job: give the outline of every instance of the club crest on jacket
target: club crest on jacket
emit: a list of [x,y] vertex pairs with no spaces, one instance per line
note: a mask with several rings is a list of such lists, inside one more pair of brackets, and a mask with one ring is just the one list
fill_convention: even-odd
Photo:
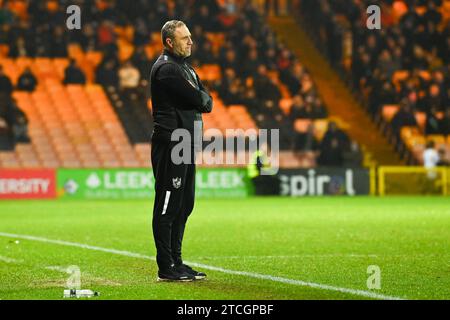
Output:
[[180,188],[181,184],[181,177],[175,177],[177,178],[172,178],[173,187],[176,189]]

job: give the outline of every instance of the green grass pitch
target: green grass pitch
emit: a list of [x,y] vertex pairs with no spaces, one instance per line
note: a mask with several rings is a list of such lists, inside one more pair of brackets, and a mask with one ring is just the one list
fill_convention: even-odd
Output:
[[[61,299],[69,276],[64,269],[73,264],[81,269],[81,288],[99,291],[102,295],[91,299],[370,299],[382,298],[425,299],[450,299],[450,199],[433,197],[352,198],[326,197],[322,198],[295,198],[199,199],[188,223],[184,244],[184,259],[196,265],[208,274],[207,280],[185,283],[160,283],[156,281],[156,263],[152,258],[155,252],[151,230],[152,200],[142,201],[0,201],[0,299]],[[373,274],[367,271],[370,265],[380,267],[380,289],[368,288],[367,280]]]

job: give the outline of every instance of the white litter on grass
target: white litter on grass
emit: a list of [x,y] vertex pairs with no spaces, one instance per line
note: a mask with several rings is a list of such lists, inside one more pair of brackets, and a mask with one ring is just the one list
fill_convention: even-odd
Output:
[[[232,270],[198,263],[186,261],[186,263],[196,267],[228,274],[244,276],[248,277],[293,285],[308,287],[323,290],[333,291],[368,298],[386,300],[403,300],[404,298],[379,294],[369,291],[345,288],[304,281],[256,273],[250,272]],[[119,250],[106,248],[73,242],[45,238],[27,235],[20,235],[0,232],[0,236],[6,237],[17,238],[28,240],[74,247],[91,250],[110,253],[130,257],[149,260],[155,260],[155,257],[144,255],[123,250]]]
[[[99,283],[103,285],[117,286],[121,286],[122,284],[117,282],[99,277],[92,276],[91,274],[84,272],[83,271],[83,276],[86,280]],[[3,262],[10,264],[20,264],[24,263],[24,260],[20,260],[7,257],[3,256],[0,256],[0,261]],[[47,267],[42,267],[45,269],[58,272],[67,274],[67,267],[55,266],[45,266]]]
[[[89,281],[96,282],[106,285],[117,286],[121,286],[122,284],[121,283],[106,279],[100,277],[96,277],[86,272],[82,272],[82,275],[85,280],[85,281]],[[68,271],[67,267],[55,266],[46,266],[45,269],[62,273],[68,273]]]

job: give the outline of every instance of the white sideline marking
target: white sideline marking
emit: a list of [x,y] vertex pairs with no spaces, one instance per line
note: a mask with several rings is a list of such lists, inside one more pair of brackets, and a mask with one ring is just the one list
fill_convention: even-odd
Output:
[[[188,264],[197,267],[209,270],[216,271],[228,274],[245,276],[253,278],[266,280],[294,285],[304,286],[319,289],[333,291],[355,295],[369,298],[385,300],[403,300],[404,298],[379,294],[368,291],[344,288],[304,281],[268,275],[242,271],[238,271],[197,263],[185,261]],[[140,254],[122,250],[110,249],[78,243],[33,236],[13,234],[0,232],[0,236],[11,238],[16,238],[28,240],[61,245],[81,248],[91,250],[105,252],[124,256],[150,260],[156,260],[155,257]]]
[[11,263],[18,264],[24,261],[21,260],[17,260],[12,258],[9,258],[4,256],[0,256],[0,261],[2,261],[6,263]]
[[214,257],[208,256],[197,256],[194,258],[201,259],[211,259],[215,260],[228,259],[253,259],[257,260],[268,259],[286,259],[309,258],[366,258],[376,258],[379,256],[375,254],[352,254],[347,254],[311,254],[289,255],[267,255],[245,256],[212,256]]
[[53,271],[55,271],[63,273],[67,273],[67,268],[62,267],[58,266],[46,266],[45,269]]

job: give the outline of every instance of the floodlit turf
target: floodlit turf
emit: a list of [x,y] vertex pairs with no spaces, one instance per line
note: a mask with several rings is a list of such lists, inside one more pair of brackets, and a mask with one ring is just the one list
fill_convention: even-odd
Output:
[[[207,265],[208,280],[189,283],[156,283],[156,263],[151,258],[155,253],[151,231],[152,201],[0,201],[0,258],[0,299],[61,299],[68,276],[64,271],[69,265],[77,265],[81,269],[81,288],[99,291],[102,296],[92,299],[371,299],[371,294],[408,299],[450,299],[450,199],[433,197],[412,198],[270,198],[197,200],[195,210],[188,223],[184,247],[184,259],[190,262]],[[381,273],[381,289],[367,288],[368,270],[369,265],[379,266]],[[6,236],[5,233],[67,241],[75,244],[43,242],[33,238]],[[88,248],[76,247],[79,243],[92,246]],[[102,248],[122,251],[98,251]],[[213,266],[221,270],[211,270]]]

